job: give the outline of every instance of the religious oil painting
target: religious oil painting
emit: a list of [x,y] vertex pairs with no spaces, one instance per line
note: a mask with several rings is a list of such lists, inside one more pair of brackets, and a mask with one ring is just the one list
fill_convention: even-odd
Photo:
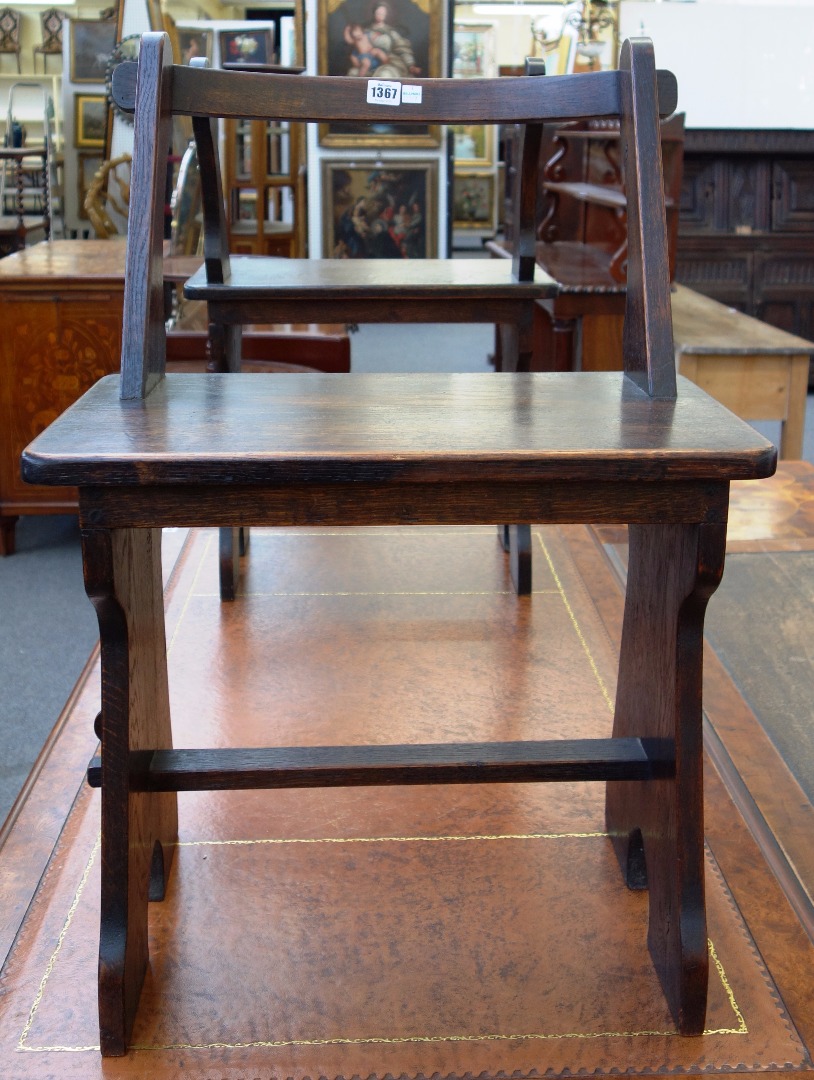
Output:
[[[318,8],[318,74],[404,82],[408,84],[412,78],[432,78],[441,76],[441,0],[320,0]],[[320,142],[325,146],[375,145],[384,147],[438,146],[441,132],[436,125],[416,124],[394,124],[384,105],[381,122],[370,124],[337,121],[320,125]]]
[[353,163],[325,160],[323,164],[323,254],[327,257],[348,259],[359,258],[419,259],[437,256],[435,192],[437,183],[436,163],[432,161],[389,160],[384,163],[373,162]]

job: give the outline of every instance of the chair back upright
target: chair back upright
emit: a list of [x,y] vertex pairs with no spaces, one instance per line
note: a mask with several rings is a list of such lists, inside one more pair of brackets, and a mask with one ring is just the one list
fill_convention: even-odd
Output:
[[164,375],[166,342],[163,319],[162,255],[165,172],[173,115],[191,116],[198,147],[203,186],[205,266],[209,282],[229,284],[230,276],[227,229],[213,120],[217,118],[326,122],[335,120],[380,123],[384,109],[390,124],[520,124],[526,132],[520,180],[518,249],[513,277],[527,282],[533,274],[534,229],[540,130],[543,123],[591,118],[619,118],[628,190],[629,263],[625,334],[625,375],[653,398],[672,399],[676,392],[671,323],[665,213],[659,142],[659,116],[673,113],[677,97],[675,79],[669,72],[656,72],[652,44],[646,39],[632,39],[623,45],[619,70],[550,77],[525,76],[475,80],[417,79],[399,85],[400,104],[381,104],[367,79],[237,72],[173,64],[168,37],[152,32],[143,36],[138,62],[119,65],[114,73],[113,96],[120,108],[135,110],[130,227],[127,244],[121,387],[122,398],[144,398]]

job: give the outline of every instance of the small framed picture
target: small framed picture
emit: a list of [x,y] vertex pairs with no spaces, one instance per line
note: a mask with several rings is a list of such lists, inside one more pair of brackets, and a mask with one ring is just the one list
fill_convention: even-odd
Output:
[[101,83],[105,81],[106,70],[116,44],[116,20],[102,20],[70,19],[70,80],[75,83]]
[[108,110],[108,102],[105,95],[75,95],[75,136],[74,140],[76,148],[104,149],[106,134]]
[[322,159],[323,216],[323,256],[334,258],[385,258],[418,259],[436,256],[437,170],[436,161],[397,160],[358,162]]
[[484,168],[494,164],[495,158],[496,128],[492,125],[454,125],[450,127],[453,140],[453,153],[456,165],[462,165],[472,168]]
[[460,22],[455,21],[453,35],[453,49],[452,76],[458,78],[494,77],[497,73],[495,63],[496,23]]
[[176,28],[176,32],[179,52],[179,63],[188,65],[193,58],[204,57],[211,63],[212,59],[213,39],[212,31],[206,30]]
[[[441,76],[442,0],[317,0],[318,74],[352,76],[363,79],[404,80]],[[325,146],[428,147],[440,144],[440,129],[437,125],[415,124],[392,124],[384,114],[379,123],[370,124],[335,121],[319,126],[319,140]]]
[[453,180],[453,229],[491,229],[495,228],[496,192],[495,175],[491,173],[455,173]]
[[264,65],[272,63],[273,44],[271,30],[267,28],[255,31],[251,30],[221,30],[219,38],[221,64],[231,63],[251,65]]

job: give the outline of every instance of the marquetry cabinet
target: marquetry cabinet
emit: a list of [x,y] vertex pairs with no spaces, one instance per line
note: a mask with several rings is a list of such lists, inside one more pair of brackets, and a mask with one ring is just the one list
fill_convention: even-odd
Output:
[[676,279],[697,291],[804,338],[814,339],[814,131],[688,130],[685,139],[684,174],[680,208]]
[[0,550],[13,549],[15,517],[24,513],[66,513],[76,509],[76,494],[74,489],[23,484],[19,470],[20,454],[27,444],[102,376],[118,370],[121,347],[124,245],[118,241],[82,240],[78,250],[70,240],[35,245],[0,260],[0,377]]

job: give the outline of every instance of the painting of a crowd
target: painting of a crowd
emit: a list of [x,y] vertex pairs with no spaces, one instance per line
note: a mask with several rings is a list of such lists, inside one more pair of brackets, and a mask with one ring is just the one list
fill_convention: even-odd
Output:
[[335,258],[372,258],[417,259],[434,256],[434,238],[431,231],[432,211],[427,201],[434,184],[434,163],[390,163],[380,166],[326,162],[323,190],[331,196],[326,216],[325,254]]

